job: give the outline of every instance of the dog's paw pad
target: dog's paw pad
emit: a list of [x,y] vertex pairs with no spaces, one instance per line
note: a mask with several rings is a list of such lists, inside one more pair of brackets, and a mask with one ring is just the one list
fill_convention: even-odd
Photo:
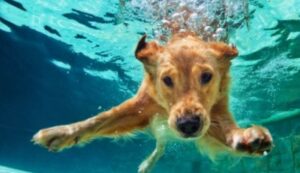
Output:
[[264,155],[268,154],[271,150],[273,145],[272,142],[272,138],[268,130],[262,127],[254,126],[253,127],[246,129],[240,129],[234,132],[230,141],[230,144],[233,149],[243,152],[246,152],[250,154],[263,155]]
[[49,151],[52,151],[57,152],[62,150],[62,149],[70,147],[72,145],[77,143],[79,139],[79,137],[74,134],[75,133],[70,130],[70,127],[64,126],[56,126],[58,127],[54,127],[46,129],[41,130],[37,133],[34,136],[32,140],[34,143],[42,146],[49,149]]

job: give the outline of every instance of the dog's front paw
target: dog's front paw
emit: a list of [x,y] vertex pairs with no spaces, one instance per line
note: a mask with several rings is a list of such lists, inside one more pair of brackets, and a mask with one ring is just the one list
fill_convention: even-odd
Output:
[[58,126],[50,128],[40,130],[39,132],[35,134],[32,140],[34,143],[42,146],[49,149],[49,151],[56,151],[54,152],[60,151],[63,149],[70,147],[78,142],[78,138],[79,139],[74,131],[71,126],[67,125],[63,126]]
[[229,145],[234,149],[238,151],[245,152],[256,155],[264,155],[268,154],[271,150],[273,146],[273,142],[272,137],[268,129],[258,126],[254,126],[246,129],[237,129],[233,131],[230,135],[227,140]]

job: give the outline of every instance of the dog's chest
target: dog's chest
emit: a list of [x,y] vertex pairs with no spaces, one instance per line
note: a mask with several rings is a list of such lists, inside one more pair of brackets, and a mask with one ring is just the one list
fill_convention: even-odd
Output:
[[168,124],[167,117],[168,116],[156,116],[152,121],[150,126],[151,132],[157,140],[162,140],[166,141],[175,140],[182,140],[182,138],[174,131],[176,130],[171,129]]

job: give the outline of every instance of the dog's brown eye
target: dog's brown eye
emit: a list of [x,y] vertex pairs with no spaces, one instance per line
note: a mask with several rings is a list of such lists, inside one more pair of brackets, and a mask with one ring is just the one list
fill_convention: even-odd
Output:
[[163,81],[165,84],[166,85],[169,87],[173,87],[173,82],[171,78],[172,77],[167,76],[163,78]]
[[201,81],[201,84],[205,84],[209,83],[212,78],[212,74],[208,72],[203,72],[205,73],[202,73],[200,81]]

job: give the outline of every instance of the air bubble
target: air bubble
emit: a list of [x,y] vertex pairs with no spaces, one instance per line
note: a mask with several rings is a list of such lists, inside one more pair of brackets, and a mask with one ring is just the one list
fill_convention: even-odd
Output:
[[186,3],[185,2],[181,2],[179,5],[179,7],[185,7],[186,5]]
[[[213,39],[221,40],[227,37],[228,33],[224,28],[218,28],[225,25],[230,31],[230,25],[234,24],[236,25],[238,21],[245,22],[240,20],[244,15],[244,11],[247,11],[248,6],[245,6],[245,1],[225,0],[226,1],[216,0],[174,0],[170,1],[148,0],[147,1],[141,0],[131,0],[130,3],[125,3],[131,5],[129,10],[123,10],[128,13],[129,17],[134,19],[138,18],[151,24],[154,37],[159,38],[163,35],[167,39],[172,33],[185,30],[197,33],[201,37],[209,37],[206,40],[213,36]],[[224,12],[219,10],[226,9],[226,17],[223,16]]]
[[213,28],[210,26],[206,26],[204,29],[204,31],[208,33],[209,34],[213,33]]
[[222,28],[217,28],[216,33],[220,33],[221,34],[225,32],[226,31]]
[[197,13],[192,13],[190,16],[191,19],[196,19],[198,17]]
[[179,13],[174,13],[172,16],[172,18],[175,18],[180,17],[181,14]]
[[165,19],[163,19],[162,22],[164,24],[169,24],[171,22]]
[[216,40],[218,40],[218,35],[217,34],[213,34],[212,37]]
[[186,32],[188,30],[184,29],[180,29],[179,32]]
[[219,28],[216,30],[216,34],[218,38],[218,39],[222,39],[222,38],[226,37],[226,33],[225,29],[221,28]]

